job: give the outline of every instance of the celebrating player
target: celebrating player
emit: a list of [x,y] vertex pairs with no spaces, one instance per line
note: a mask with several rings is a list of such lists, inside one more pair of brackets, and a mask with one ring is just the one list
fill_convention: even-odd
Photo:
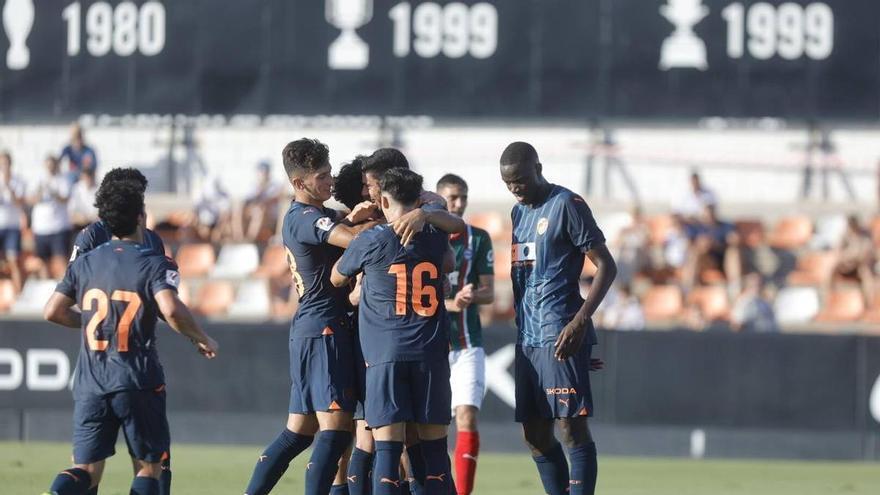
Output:
[[[450,355],[452,405],[457,427],[455,461],[457,494],[468,495],[473,491],[479,448],[479,435],[477,427],[477,417],[485,392],[485,354],[482,344],[482,332],[478,305],[492,304],[494,300],[494,256],[490,237],[484,230],[468,225],[465,234],[452,234],[449,239],[455,255],[455,267],[448,277],[452,288],[445,303],[449,316]],[[465,212],[468,201],[468,185],[461,177],[448,173],[437,182],[437,193],[444,198],[450,212],[461,217]]]
[[[586,419],[593,411],[589,377],[591,349],[598,342],[591,318],[616,276],[616,266],[590,210],[582,198],[565,188],[545,181],[536,150],[525,142],[514,142],[505,149],[500,160],[501,178],[519,203],[512,208],[513,235],[511,276],[513,283],[518,334],[515,358],[516,398],[515,417],[522,425],[526,442],[531,450],[546,493],[550,495],[577,495],[594,493],[597,473],[596,450]],[[598,269],[586,300],[580,299],[578,283],[586,254]],[[569,454],[571,470],[561,447],[554,434],[554,421],[558,423]]]
[[[391,226],[384,225],[365,231],[355,240],[334,267],[332,281],[338,288],[347,285],[350,277],[363,273],[359,314],[360,340],[367,365],[365,414],[376,441],[376,455],[373,471],[373,495],[398,494],[400,485],[399,462],[403,450],[406,422],[416,423],[426,472],[424,487],[428,495],[449,493],[451,475],[446,451],[450,404],[449,367],[447,356],[448,337],[444,327],[445,311],[442,301],[443,290],[441,276],[453,268],[446,233],[429,226],[414,235],[405,247]],[[422,178],[411,170],[396,168],[385,172],[380,180],[381,208],[387,220],[391,223],[418,208]]]
[[[209,358],[216,357],[217,343],[203,332],[176,294],[180,279],[176,265],[162,254],[144,246],[144,202],[142,186],[130,181],[119,181],[104,185],[98,193],[96,202],[101,220],[112,235],[111,240],[77,259],[70,267],[45,307],[45,319],[70,328],[83,328],[84,334],[74,377],[74,399],[73,468],[61,472],[52,483],[49,493],[63,495],[97,493],[106,458],[113,455],[119,428],[123,428],[129,450],[136,460],[136,473],[130,489],[133,495],[158,495],[162,456],[169,450],[170,438],[165,409],[165,379],[156,348],[155,328],[157,315],[161,313],[172,328],[191,339],[202,354]],[[82,309],[82,313],[72,309],[76,304]]]

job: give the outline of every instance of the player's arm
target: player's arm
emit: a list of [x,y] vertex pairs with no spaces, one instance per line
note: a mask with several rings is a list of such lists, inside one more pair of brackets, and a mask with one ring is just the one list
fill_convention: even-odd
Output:
[[327,239],[327,243],[340,248],[347,249],[354,238],[361,232],[381,223],[377,221],[369,221],[361,224],[351,226],[340,223],[335,225],[332,230],[331,230]]
[[355,206],[350,213],[343,217],[340,223],[347,226],[355,226],[361,224],[374,218],[378,211],[378,207],[370,201],[363,201]]
[[431,225],[446,233],[462,233],[466,231],[467,227],[463,219],[450,213],[436,204],[432,203],[415,209],[403,215],[391,224],[395,232],[401,239],[402,245],[407,245],[415,234],[421,231],[426,223]]
[[43,315],[45,320],[66,327],[79,329],[82,325],[82,314],[72,308],[76,305],[76,301],[67,295],[60,292],[54,292],[45,306]]
[[352,277],[354,277],[363,272],[363,269],[367,252],[372,248],[371,241],[372,236],[368,234],[360,237],[349,246],[332,268],[330,278],[331,283],[336,287],[343,287],[349,284]]
[[177,332],[189,338],[198,348],[199,352],[209,359],[215,358],[219,347],[217,342],[205,333],[195,319],[189,309],[179,298],[176,292],[171,289],[163,289],[155,294],[155,299],[161,313],[171,328]]

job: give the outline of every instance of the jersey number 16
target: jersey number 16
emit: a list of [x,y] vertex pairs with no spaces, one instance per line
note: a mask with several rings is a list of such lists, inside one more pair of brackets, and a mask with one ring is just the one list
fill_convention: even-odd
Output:
[[[416,314],[425,317],[430,317],[435,315],[439,306],[437,290],[434,286],[426,285],[423,279],[426,274],[429,281],[439,280],[439,272],[436,266],[429,262],[423,262],[416,265],[412,270],[411,276],[412,284],[412,307]],[[401,316],[407,313],[407,288],[408,284],[406,264],[393,264],[390,268],[388,273],[396,276],[396,295],[395,314]]]

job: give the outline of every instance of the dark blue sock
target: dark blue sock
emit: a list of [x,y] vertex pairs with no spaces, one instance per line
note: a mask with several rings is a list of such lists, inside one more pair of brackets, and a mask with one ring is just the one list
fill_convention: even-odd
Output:
[[338,462],[344,452],[351,443],[352,435],[351,431],[324,430],[318,434],[307,469],[305,477],[305,495],[323,495],[328,493],[338,468]]
[[284,429],[280,435],[268,446],[260,457],[254,469],[252,477],[244,495],[265,495],[269,493],[287,469],[292,459],[309,447],[313,440],[314,436],[302,435]]
[[364,451],[355,447],[352,452],[348,467],[347,475],[349,495],[369,495],[371,487],[370,474],[373,463],[373,454]]
[[170,459],[170,452],[166,452],[161,461],[161,467],[162,471],[159,480],[159,495],[171,495],[171,479],[172,477]]
[[87,495],[98,495],[98,486],[95,486],[87,492]]
[[412,495],[424,495],[424,489],[426,469],[424,456],[421,443],[416,443],[406,447],[406,452],[409,459],[412,478],[409,480],[410,490]]
[[425,480],[424,487],[426,495],[448,495],[450,491],[451,477],[451,469],[447,447],[447,436],[440,439],[427,441],[423,439],[420,443],[425,465]]
[[50,488],[49,492],[56,492],[60,495],[87,495],[91,484],[91,475],[86,471],[79,468],[70,468],[59,473],[53,481]]
[[557,443],[554,447],[540,456],[532,457],[536,464],[545,492],[549,495],[567,495],[569,484],[569,467],[562,449],[561,445]]
[[350,493],[347,485],[333,485],[330,490],[330,495],[350,495]]
[[401,495],[411,495],[411,491],[410,484],[409,480],[401,480],[400,483],[400,487],[398,493]]
[[403,450],[403,442],[376,441],[375,446],[376,450],[375,455],[373,474],[373,495],[399,495],[400,483],[400,477],[399,468],[400,460]]
[[130,495],[159,495],[159,480],[148,477],[139,477],[135,477],[131,485]]
[[594,495],[597,477],[597,453],[594,441],[590,443],[570,449],[569,454],[571,466],[570,487],[570,495]]

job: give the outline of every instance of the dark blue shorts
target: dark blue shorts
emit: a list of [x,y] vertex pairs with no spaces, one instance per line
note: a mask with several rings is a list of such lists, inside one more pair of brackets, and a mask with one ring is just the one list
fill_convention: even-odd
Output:
[[148,462],[160,462],[170,449],[170,434],[166,414],[166,395],[163,387],[156,391],[148,390],[124,391],[102,396],[75,400],[74,409],[73,447],[75,464],[87,464],[97,462],[114,455],[118,432],[121,426],[130,453],[133,457]]
[[2,246],[4,253],[18,255],[21,251],[21,229],[0,229],[0,246]]
[[522,423],[535,418],[552,419],[592,415],[593,407],[589,373],[592,345],[585,343],[577,353],[564,362],[557,361],[554,356],[555,349],[553,345],[545,347],[532,347],[516,346],[515,361],[515,420]]
[[66,230],[59,233],[47,235],[35,235],[35,254],[43,260],[47,260],[54,256],[60,256],[67,259],[71,256],[70,249],[71,249],[70,242],[71,230]]
[[406,361],[372,364],[366,369],[366,394],[365,409],[367,425],[374,428],[401,422],[413,422],[421,424],[449,424],[451,405],[450,370],[447,356],[443,355],[435,359],[423,361]]
[[291,387],[289,410],[290,414],[308,414],[338,410],[354,412],[356,401],[353,339],[347,330],[319,337],[293,337],[289,340]]

